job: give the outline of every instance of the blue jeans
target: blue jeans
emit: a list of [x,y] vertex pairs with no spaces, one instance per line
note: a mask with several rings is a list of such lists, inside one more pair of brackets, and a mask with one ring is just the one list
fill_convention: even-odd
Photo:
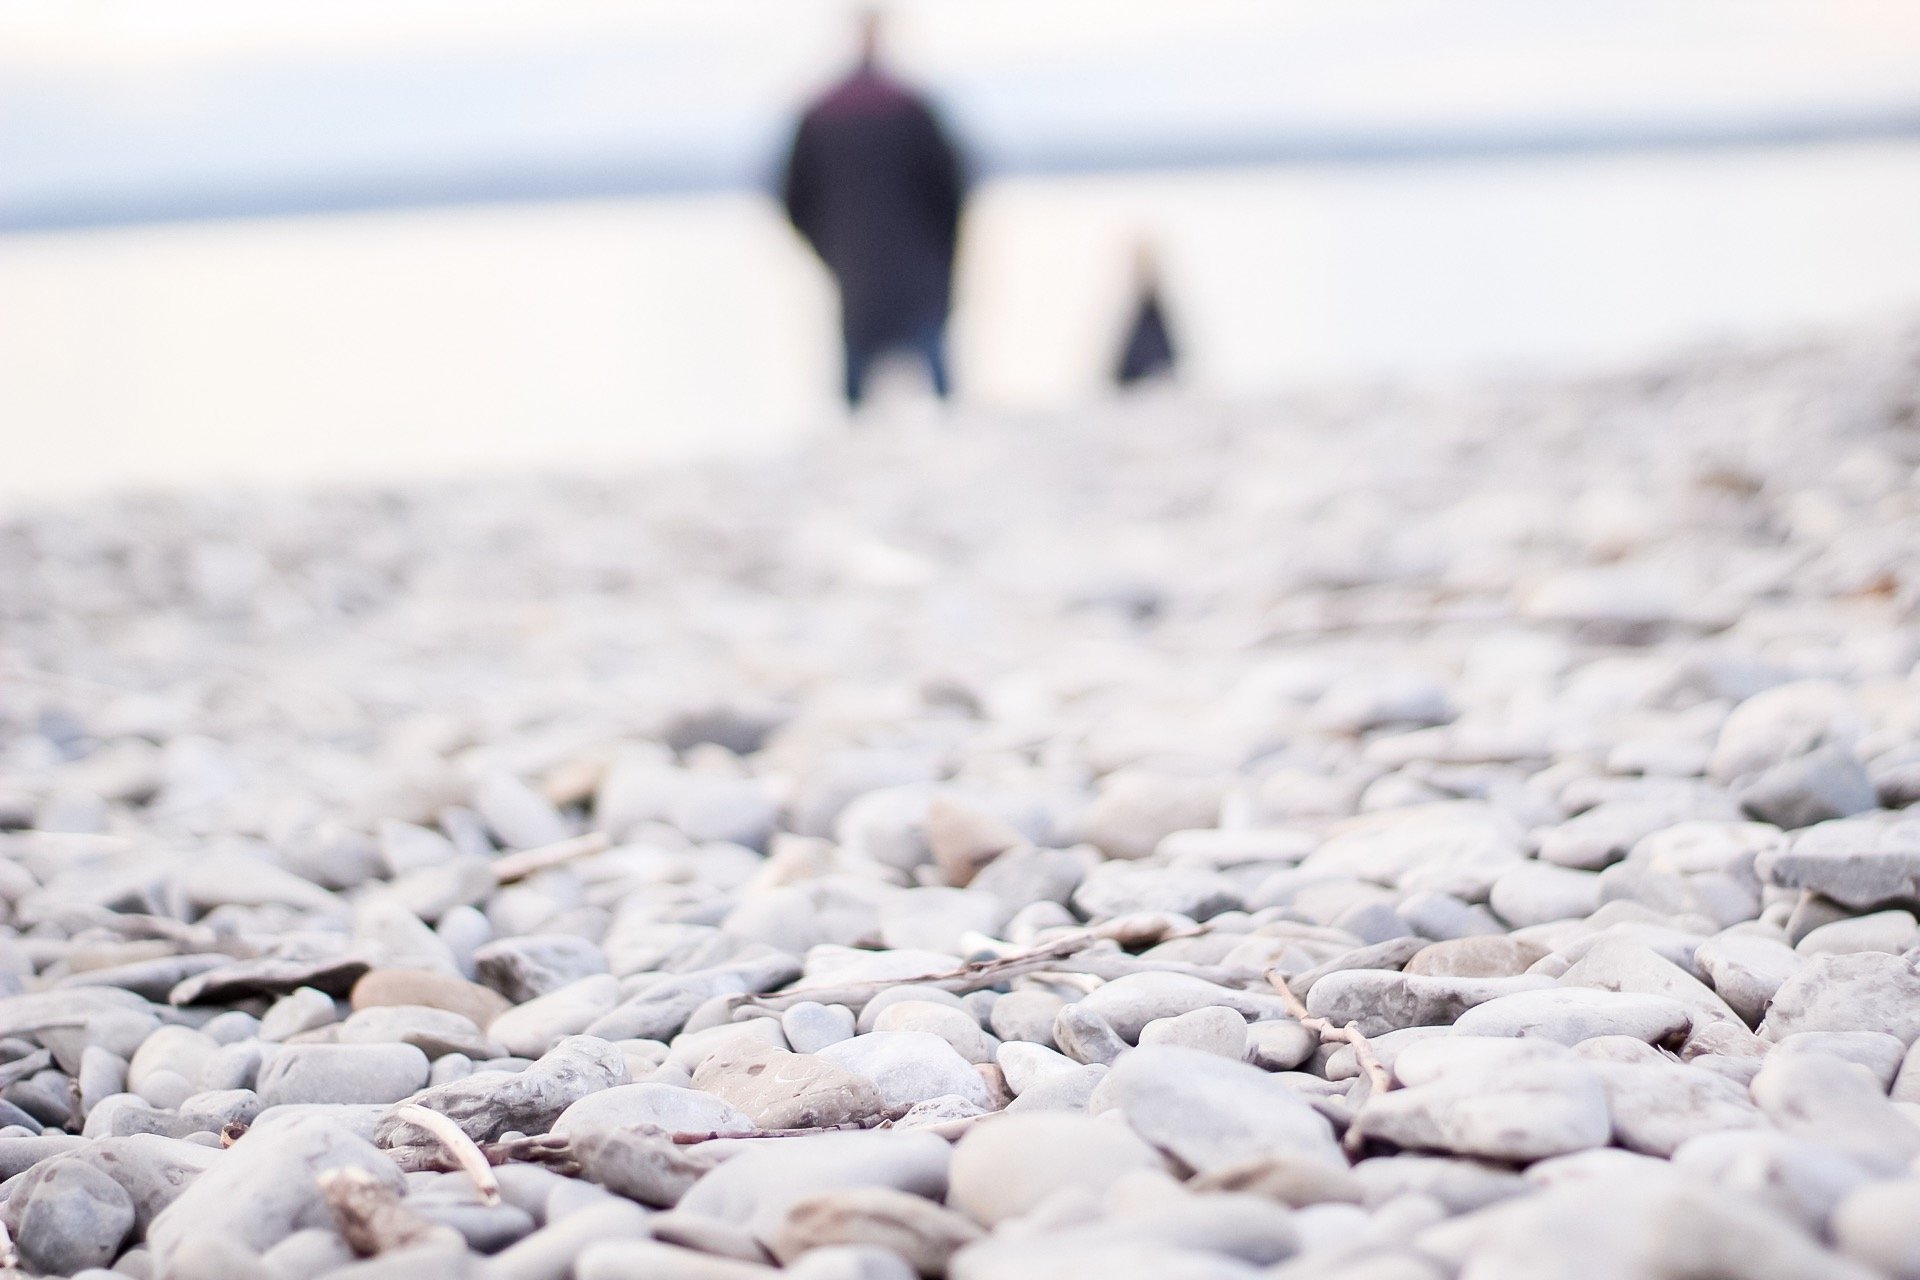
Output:
[[950,387],[946,358],[943,322],[936,322],[907,339],[878,343],[856,342],[851,338],[845,339],[845,396],[849,406],[857,406],[862,402],[869,373],[878,359],[894,351],[906,351],[926,364],[935,395],[944,400],[950,396]]

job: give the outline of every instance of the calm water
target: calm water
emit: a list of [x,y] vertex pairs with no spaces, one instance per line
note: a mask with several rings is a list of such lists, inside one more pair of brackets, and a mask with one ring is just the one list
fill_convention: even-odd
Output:
[[[739,194],[642,201],[596,201],[170,225],[0,237],[0,495],[41,496],[132,484],[421,475],[527,466],[574,467],[772,449],[836,421],[833,309],[824,279],[764,199]],[[1427,379],[1486,370],[1609,367],[1703,340],[1781,337],[1920,315],[1920,142],[1885,142],[1779,149],[1005,181],[982,190],[971,213],[954,344],[963,397],[986,410],[1059,410],[1100,394],[1122,317],[1135,244],[1152,242],[1162,261],[1192,387],[1207,395],[1246,398],[1309,382],[1381,375]]]

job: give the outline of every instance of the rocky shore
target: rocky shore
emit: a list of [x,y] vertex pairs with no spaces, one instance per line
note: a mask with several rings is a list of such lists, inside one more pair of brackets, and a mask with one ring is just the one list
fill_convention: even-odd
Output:
[[1920,488],[1920,332],[1879,332],[1792,350],[1707,352],[1627,376],[1434,390],[1342,389],[1252,409],[1149,396],[1058,422],[876,423],[787,459],[622,477],[454,482],[397,489],[130,496],[0,519],[0,1213],[10,1264],[30,1274],[213,1280],[774,1280],[1054,1280],[1544,1280],[1920,1278],[1920,817]]

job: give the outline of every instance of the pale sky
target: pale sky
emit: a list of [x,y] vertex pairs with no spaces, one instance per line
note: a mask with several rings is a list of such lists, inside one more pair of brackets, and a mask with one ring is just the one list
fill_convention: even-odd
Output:
[[[364,186],[484,173],[534,173],[533,183],[595,168],[655,172],[662,186],[732,184],[758,178],[797,98],[843,61],[849,5],[835,0],[197,0],[0,0],[0,214],[49,202],[105,203],[153,194]],[[1904,0],[1368,0],[903,0],[895,5],[895,60],[936,89],[987,168],[1098,167],[1130,153],[1162,158],[1250,139],[1351,140],[1454,133],[1702,127],[1834,118],[1920,122],[1920,6]]]

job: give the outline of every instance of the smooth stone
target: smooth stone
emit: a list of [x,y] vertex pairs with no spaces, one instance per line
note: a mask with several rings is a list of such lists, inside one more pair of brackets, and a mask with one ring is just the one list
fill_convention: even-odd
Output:
[[1109,1068],[1103,1064],[1076,1064],[1071,1072],[1051,1073],[1040,1079],[1027,1082],[1019,1093],[1003,1110],[1011,1113],[1062,1111],[1085,1114],[1094,1089],[1105,1077]]
[[1737,1275],[1746,1280],[1868,1280],[1869,1272],[1842,1259],[1758,1207],[1708,1189],[1664,1179],[1637,1178],[1614,1181],[1585,1180],[1550,1188],[1489,1216],[1476,1233],[1470,1251],[1472,1280],[1531,1280],[1544,1275],[1603,1278],[1646,1277],[1650,1280],[1681,1280],[1690,1276]]
[[1539,862],[1527,862],[1502,872],[1492,885],[1488,902],[1495,913],[1510,926],[1517,928],[1554,921],[1587,917],[1600,906],[1601,880],[1595,873]]
[[1268,1072],[1293,1070],[1311,1058],[1320,1046],[1319,1037],[1297,1022],[1289,1019],[1256,1022],[1244,1028],[1246,1060]]
[[1870,1181],[1870,1174],[1858,1162],[1834,1150],[1766,1128],[1745,1128],[1705,1134],[1686,1141],[1671,1157],[1674,1169],[1698,1181],[1744,1197],[1800,1223],[1809,1234],[1824,1233],[1835,1208],[1850,1192]]
[[498,1056],[501,1048],[482,1034],[477,1026],[461,1015],[427,1006],[380,1006],[357,1011],[339,1025],[338,1042],[345,1044],[403,1043],[414,1045],[433,1060],[455,1053],[481,1059]]
[[858,1122],[884,1113],[890,1105],[878,1082],[817,1055],[791,1053],[757,1041],[737,1040],[712,1053],[692,1072],[693,1087],[715,1096],[750,1119],[756,1126],[773,1129],[823,1127]]
[[781,1273],[771,1267],[687,1249],[638,1237],[625,1241],[588,1244],[572,1263],[571,1280],[775,1280]]
[[1227,876],[1200,870],[1131,862],[1107,862],[1088,870],[1072,893],[1071,903],[1082,915],[1098,921],[1142,913],[1170,913],[1201,921],[1243,905],[1242,895]]
[[502,1251],[487,1264],[485,1280],[566,1280],[582,1276],[582,1261],[592,1248],[629,1252],[649,1246],[648,1212],[637,1205],[609,1195],[562,1217],[552,1217],[546,1224]]
[[1097,1197],[1131,1171],[1164,1169],[1162,1157],[1129,1128],[1084,1115],[1040,1112],[1001,1117],[972,1127],[954,1148],[948,1203],[988,1227],[1024,1215],[1061,1191],[1076,1190]]
[[1084,1001],[1063,1006],[1056,1015],[1052,1038],[1064,1055],[1084,1064],[1110,1064],[1129,1048],[1114,1027],[1098,1013],[1087,1007]]
[[1081,817],[1081,837],[1101,850],[1108,858],[1139,859],[1150,856],[1162,839],[1182,830],[1217,827],[1225,786],[1218,780],[1175,776],[1143,770],[1121,770],[1102,779],[1096,800]]
[[1778,989],[1804,965],[1804,959],[1784,943],[1756,935],[1724,932],[1704,940],[1695,952],[1695,964],[1711,983],[1716,993],[1749,1025],[1759,1024]]
[[1129,1051],[1114,1064],[1088,1100],[1091,1114],[1119,1110],[1129,1126],[1144,1139],[1201,1173],[1281,1151],[1333,1162],[1342,1160],[1329,1122],[1287,1085],[1257,1068],[1188,1049],[1156,1046]]
[[538,1057],[560,1041],[583,1032],[621,1002],[619,980],[603,972],[582,979],[532,999],[496,1017],[486,1028],[487,1036],[515,1056]]
[[924,1001],[901,1001],[888,1006],[874,1019],[873,1028],[875,1032],[920,1032],[935,1035],[948,1043],[965,1061],[975,1064],[993,1062],[999,1041],[987,1033],[969,1013],[948,1006]]
[[112,1177],[76,1155],[59,1157],[28,1171],[14,1188],[6,1212],[13,1225],[13,1242],[22,1260],[37,1273],[67,1276],[83,1268],[109,1265],[120,1252],[120,1246],[135,1226],[136,1212],[131,1197]]
[[1908,1177],[1857,1188],[1835,1208],[1830,1225],[1837,1249],[1892,1280],[1920,1280],[1920,1178]]
[[482,1030],[496,1017],[513,1006],[504,997],[490,989],[449,974],[423,970],[378,968],[369,971],[354,984],[351,996],[352,1007],[357,1011],[378,1007],[401,1006],[424,1006],[444,1010],[466,1018]]
[[477,948],[473,958],[477,980],[517,1006],[608,971],[608,960],[600,947],[587,939],[565,934],[544,934],[503,938]]
[[1062,997],[1049,991],[1029,989],[1017,989],[995,1000],[988,1017],[988,1028],[1003,1042],[1025,1042],[1057,1049],[1053,1029],[1057,1016],[1066,1003]]
[[261,1039],[269,1041],[284,1041],[305,1032],[332,1024],[338,1019],[332,997],[311,987],[300,987],[275,1001],[262,1017],[258,1034]]
[[1756,871],[1766,884],[1813,891],[1845,908],[1860,910],[1887,904],[1920,900],[1920,826],[1908,820],[1887,827],[1855,821],[1838,821],[1816,825],[1798,832],[1789,846],[1766,851],[1756,859]]
[[[571,1037],[520,1071],[479,1071],[456,1081],[431,1087],[407,1101],[448,1115],[475,1142],[491,1142],[510,1131],[528,1134],[544,1134],[570,1105],[589,1094],[630,1082],[624,1055],[614,1045],[588,1037]],[[412,1126],[390,1109],[379,1120],[375,1129],[377,1140],[388,1145]]]
[[1524,1043],[1423,1041],[1403,1051],[1395,1069],[1409,1082],[1405,1088],[1369,1096],[1352,1121],[1362,1135],[1406,1148],[1517,1163],[1524,1163],[1605,1145],[1612,1136],[1605,1093],[1594,1071],[1563,1053],[1544,1052]]
[[1206,1008],[1223,1007],[1242,1015],[1244,1019],[1265,1016],[1284,1016],[1286,1006],[1276,997],[1236,990],[1183,974],[1159,971],[1147,971],[1110,979],[1074,1005],[1105,1020],[1122,1039],[1130,1043],[1136,1042],[1142,1029],[1149,1022]]
[[143,1040],[128,1062],[126,1083],[130,1092],[143,1093],[150,1074],[160,1071],[170,1072],[188,1080],[197,1080],[206,1062],[221,1046],[201,1032],[185,1026],[167,1026],[159,1028]]
[[1891,1090],[1909,1050],[1898,1038],[1883,1032],[1861,1030],[1845,1032],[1799,1032],[1782,1037],[1768,1054],[1768,1061],[1783,1055],[1791,1056],[1802,1053],[1828,1054],[1867,1068],[1880,1083],[1883,1090]]
[[1887,1098],[1872,1070],[1825,1053],[1771,1055],[1749,1085],[1752,1099],[1780,1131],[1842,1153],[1883,1177],[1904,1171],[1920,1153],[1920,1125]]
[[162,1274],[166,1274],[172,1255],[194,1237],[217,1236],[257,1255],[299,1229],[334,1225],[317,1180],[324,1169],[359,1167],[384,1185],[399,1192],[403,1179],[385,1153],[327,1118],[302,1116],[259,1122],[154,1218],[146,1238]]
[[333,1229],[309,1228],[293,1233],[264,1253],[261,1260],[275,1280],[316,1280],[320,1276],[353,1263],[357,1257],[344,1239]]
[[1812,957],[1776,991],[1760,1028],[1761,1036],[1775,1040],[1801,1031],[1846,1031],[1864,1029],[1884,1031],[1911,1045],[1920,1035],[1920,974],[1905,958],[1873,952]]
[[[887,1188],[871,1187],[836,1190],[807,1196],[791,1203],[766,1243],[769,1250],[781,1263],[791,1265],[795,1259],[812,1251],[842,1245],[868,1245],[880,1247],[904,1260],[919,1276],[941,1277],[953,1253],[983,1236],[980,1228],[966,1217],[923,1198]],[[957,1149],[954,1159],[956,1169],[964,1157]]]
[[945,1039],[924,1031],[876,1031],[825,1047],[818,1055],[824,1061],[874,1082],[888,1108],[908,1107],[931,1098],[954,1094],[985,1109],[991,1101],[981,1076]]
[[1920,924],[1908,910],[1886,910],[1820,925],[1806,933],[1793,948],[1801,956],[1827,954],[1848,954],[1870,951],[1901,955],[1920,944]]
[[1831,746],[1776,764],[1738,790],[1737,797],[1744,813],[1789,831],[1870,811],[1878,806],[1878,798],[1871,778],[1855,756],[1845,748]]
[[1582,987],[1552,988],[1501,996],[1466,1010],[1453,1024],[1457,1035],[1538,1037],[1568,1046],[1598,1036],[1627,1034],[1655,1045],[1681,1037],[1692,1027],[1692,1017],[1681,1003],[1663,996],[1607,991]]
[[889,1188],[939,1201],[946,1197],[951,1149],[945,1140],[926,1133],[872,1131],[833,1133],[758,1143],[725,1160],[695,1183],[680,1201],[678,1208],[746,1224],[763,1243],[773,1237],[791,1204],[807,1196],[833,1190],[864,1187]]
[[498,839],[506,846],[519,849],[533,848],[559,842],[572,834],[568,824],[551,803],[518,778],[504,771],[492,770],[477,779],[473,794],[473,807]]
[[856,1034],[856,1020],[852,1010],[842,1005],[827,1005],[811,1001],[803,1001],[789,1006],[781,1015],[781,1026],[793,1050],[799,1053],[814,1053],[830,1044],[851,1038]]
[[1742,1086],[1714,1073],[1679,1064],[1606,1062],[1589,1062],[1605,1090],[1608,1111],[1612,1118],[1614,1141],[1627,1150],[1667,1158],[1684,1143],[1700,1135],[1763,1125],[1763,1117]]
[[1140,1031],[1139,1046],[1168,1045],[1206,1052],[1238,1061],[1246,1057],[1248,1044],[1248,1024],[1243,1016],[1231,1009],[1211,1007],[1148,1022]]
[[601,1131],[644,1124],[668,1133],[745,1133],[756,1127],[756,1122],[744,1112],[705,1092],[662,1084],[640,1083],[617,1086],[592,1093],[571,1104],[554,1122],[550,1132],[559,1136]]
[[257,1091],[265,1106],[320,1103],[393,1103],[426,1086],[430,1065],[425,1053],[411,1044],[303,1044],[285,1046],[261,1069]]
[[1454,1023],[1474,1007],[1489,1001],[1515,998],[1513,993],[1536,993],[1552,984],[1549,979],[1533,975],[1500,978],[1425,977],[1388,971],[1355,970],[1332,973],[1317,981],[1304,999],[1309,1013],[1342,1027],[1353,1022],[1363,1035],[1373,1036],[1408,1027]]
[[1015,1040],[1002,1042],[998,1048],[995,1059],[1012,1094],[1019,1097],[1045,1080],[1073,1075],[1082,1070],[1082,1064],[1042,1045]]
[[1535,963],[1547,955],[1547,949],[1531,942],[1504,934],[1455,938],[1433,942],[1422,948],[1408,960],[1403,972],[1415,976],[1478,978],[1509,977],[1523,974]]

